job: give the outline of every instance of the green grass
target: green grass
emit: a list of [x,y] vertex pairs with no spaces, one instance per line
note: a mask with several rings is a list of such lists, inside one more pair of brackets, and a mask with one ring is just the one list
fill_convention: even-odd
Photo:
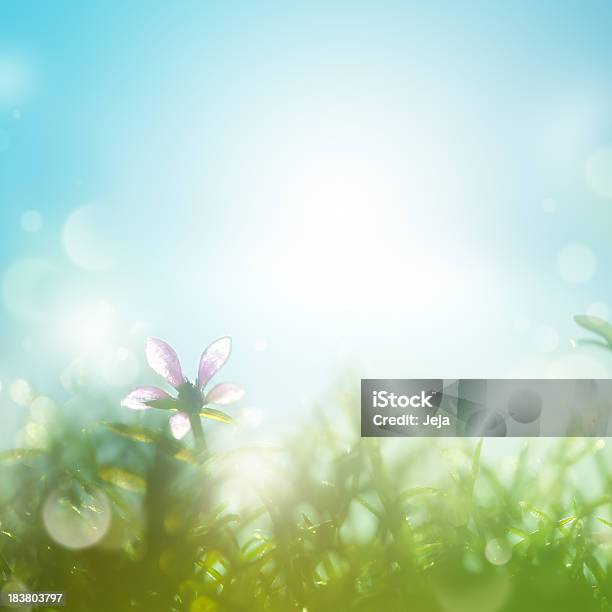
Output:
[[[223,426],[204,421],[210,451],[197,461],[188,444],[169,438],[164,414],[126,412],[124,422],[99,421],[84,427],[62,411],[44,425],[44,443],[4,453],[0,459],[0,575],[5,587],[67,591],[67,609],[80,611],[301,611],[396,611],[459,612],[612,610],[612,578],[610,568],[612,468],[603,442],[586,438],[527,442],[511,455],[503,457],[495,452],[502,440],[457,440],[359,439],[357,396],[339,391],[282,446],[219,447],[214,438]],[[64,544],[104,535],[97,545],[71,550],[49,536],[49,527]]]

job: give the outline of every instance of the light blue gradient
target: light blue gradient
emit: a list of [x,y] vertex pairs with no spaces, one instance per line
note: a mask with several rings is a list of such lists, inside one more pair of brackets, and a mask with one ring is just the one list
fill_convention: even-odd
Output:
[[[73,311],[101,300],[113,304],[117,316],[109,342],[137,352],[146,333],[167,339],[181,354],[186,369],[194,374],[200,350],[212,339],[226,333],[234,337],[234,354],[223,375],[246,386],[249,405],[262,410],[265,424],[285,426],[347,369],[358,377],[492,377],[534,374],[602,375],[610,365],[596,350],[570,346],[570,338],[582,335],[571,319],[594,303],[612,304],[607,266],[611,255],[612,199],[592,194],[585,180],[584,165],[597,148],[612,145],[612,43],[609,33],[612,5],[606,2],[407,3],[379,2],[2,2],[0,15],[0,271],[4,277],[17,260],[35,257],[51,263],[55,274],[34,287],[38,321],[0,303],[0,381],[22,377],[61,397],[60,371],[81,349]],[[93,203],[107,213],[81,247],[95,256],[102,247],[113,252],[114,265],[102,271],[84,270],[68,257],[61,239],[67,219],[77,209]],[[556,270],[558,252],[572,243],[586,244],[597,258],[597,272],[585,283],[569,284]],[[40,211],[44,224],[38,232],[24,232],[20,219],[27,210]],[[2,406],[9,411],[5,384]]]

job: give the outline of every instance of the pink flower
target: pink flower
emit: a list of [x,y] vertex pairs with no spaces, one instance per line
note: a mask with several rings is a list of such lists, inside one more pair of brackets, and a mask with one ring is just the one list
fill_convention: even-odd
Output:
[[148,409],[152,407],[179,411],[170,418],[171,433],[179,440],[190,431],[190,415],[199,415],[227,422],[232,421],[229,416],[208,406],[213,405],[226,405],[239,400],[244,396],[244,391],[239,385],[232,383],[219,383],[206,392],[206,387],[212,378],[228,359],[231,352],[231,337],[222,337],[211,343],[204,351],[200,359],[197,378],[194,384],[183,375],[178,356],[172,347],[162,340],[151,338],[147,340],[145,351],[149,366],[169,383],[174,392],[169,393],[155,386],[142,386],[132,391],[122,400],[121,405],[134,410]]

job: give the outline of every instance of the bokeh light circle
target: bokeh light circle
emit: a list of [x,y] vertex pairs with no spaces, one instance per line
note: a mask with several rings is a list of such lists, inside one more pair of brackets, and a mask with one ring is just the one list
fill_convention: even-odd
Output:
[[23,429],[20,436],[20,443],[26,447],[39,449],[47,447],[49,439],[48,432],[46,426],[40,423],[32,421],[27,424]]
[[104,537],[111,523],[111,506],[105,493],[98,489],[88,492],[81,489],[77,491],[70,491],[66,488],[59,488],[49,494],[44,504],[42,515],[44,525],[50,537],[60,545],[73,550],[87,548],[95,545]]
[[46,425],[53,422],[57,418],[58,407],[54,400],[46,396],[40,395],[30,404],[30,413],[32,421]]
[[487,542],[485,549],[485,556],[490,563],[494,565],[504,565],[509,562],[512,556],[512,550],[510,545],[506,541],[499,539],[492,539]]
[[605,198],[612,198],[612,146],[608,146],[597,149],[587,160],[585,167],[585,176],[588,188],[596,195]]
[[570,244],[560,251],[557,258],[557,268],[560,275],[565,281],[575,284],[587,282],[595,273],[597,269],[597,259],[592,250],[588,247],[582,244]]
[[26,407],[31,405],[35,398],[35,394],[29,382],[24,379],[17,379],[11,384],[9,392],[12,401],[18,405]]
[[116,261],[116,249],[111,238],[112,232],[112,224],[111,215],[102,207],[94,205],[86,205],[76,210],[70,215],[65,224],[63,234],[63,243],[65,251],[73,262],[81,268],[92,271],[103,271],[112,268]]

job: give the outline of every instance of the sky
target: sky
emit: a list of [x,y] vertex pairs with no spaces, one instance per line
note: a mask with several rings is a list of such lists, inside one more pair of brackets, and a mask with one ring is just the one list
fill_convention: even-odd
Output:
[[263,426],[284,426],[300,418],[340,376],[359,378],[610,376],[612,362],[602,350],[570,342],[583,336],[571,319],[577,312],[609,317],[612,297],[606,269],[612,250],[612,42],[609,33],[612,5],[606,2],[290,2],[107,2],[3,0],[0,9],[0,404],[16,428],[21,417],[11,406],[10,385],[18,378],[59,399],[71,396],[66,370],[76,360],[86,383],[103,388],[116,400],[142,377],[144,338],[150,335],[168,340],[180,353],[186,373],[195,374],[199,353],[214,337],[232,335],[235,351],[223,374],[248,390],[244,405]]

